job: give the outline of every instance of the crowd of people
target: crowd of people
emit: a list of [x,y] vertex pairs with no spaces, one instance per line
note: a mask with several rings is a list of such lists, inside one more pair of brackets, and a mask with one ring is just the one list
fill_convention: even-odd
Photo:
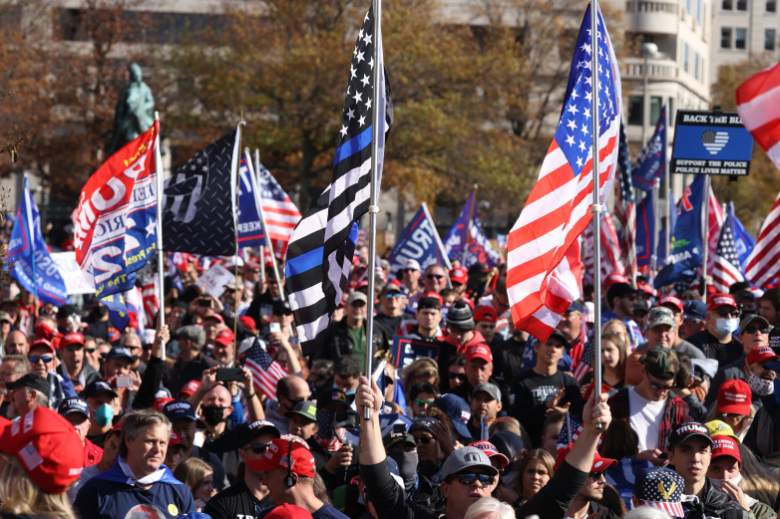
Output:
[[[617,274],[604,279],[602,296],[572,303],[553,333],[543,341],[513,326],[503,270],[476,264],[467,269],[407,261],[394,271],[385,260],[378,269],[376,293],[370,293],[360,264],[321,341],[302,348],[291,307],[271,268],[249,260],[217,298],[197,285],[201,265],[194,258],[165,281],[164,326],[157,329],[116,328],[108,309],[91,298],[58,307],[43,305],[11,282],[0,305],[0,517],[121,518],[209,517],[219,519],[372,517],[378,519],[423,519],[675,517],[774,518],[780,505],[780,390],[776,391],[780,344],[780,288],[759,292],[742,283],[703,299],[694,291],[658,293],[641,277],[635,282]],[[601,329],[601,388],[594,387],[594,329]],[[369,297],[376,303],[372,338],[366,334]],[[601,323],[594,322],[594,303],[602,301]]]

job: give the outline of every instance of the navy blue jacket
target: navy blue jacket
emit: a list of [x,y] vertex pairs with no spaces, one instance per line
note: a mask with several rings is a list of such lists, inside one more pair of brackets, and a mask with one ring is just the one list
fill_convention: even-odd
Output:
[[[111,468],[99,474],[85,483],[77,495],[74,506],[79,516],[84,518],[107,519],[124,518],[131,512],[145,512],[147,516],[173,519],[181,515],[195,511],[194,502],[191,492],[187,486],[173,477],[169,469],[163,465],[164,475],[147,489],[137,485],[123,473],[117,461]],[[156,516],[151,512],[157,512]]]

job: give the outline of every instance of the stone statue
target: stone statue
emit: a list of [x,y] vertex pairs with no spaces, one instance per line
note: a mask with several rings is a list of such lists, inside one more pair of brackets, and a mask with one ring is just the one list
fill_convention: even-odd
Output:
[[137,63],[133,63],[128,66],[129,83],[118,100],[115,111],[114,126],[108,152],[113,153],[125,144],[138,136],[149,128],[154,123],[154,100],[152,92],[149,86],[143,82],[143,76],[141,68]]

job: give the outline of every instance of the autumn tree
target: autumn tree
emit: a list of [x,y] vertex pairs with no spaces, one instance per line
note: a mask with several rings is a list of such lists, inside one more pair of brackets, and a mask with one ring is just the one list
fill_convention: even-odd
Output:
[[[542,0],[514,0],[510,2],[473,2],[473,8],[450,20],[434,0],[396,0],[383,3],[384,60],[392,90],[395,122],[387,143],[384,187],[397,186],[417,200],[461,202],[474,182],[480,185],[481,198],[516,214],[537,174],[537,167],[549,143],[545,123],[560,110],[559,91],[565,83],[572,47],[581,16]],[[249,123],[244,131],[246,144],[260,148],[264,162],[288,189],[296,189],[305,208],[328,181],[354,39],[368,1],[331,0],[314,3],[306,0],[269,0],[262,2],[247,2],[247,7],[229,12],[228,25],[192,35],[191,41],[170,53],[157,68],[171,77],[170,88],[163,93],[165,126],[176,130],[175,144],[197,148],[243,118]]]
[[[737,215],[750,231],[757,233],[762,222],[769,211],[780,189],[780,176],[777,169],[767,156],[766,152],[755,142],[753,152],[749,175],[745,177],[737,177],[733,180],[726,178],[713,178],[713,187],[721,201],[733,201]],[[736,88],[751,75],[765,68],[774,62],[770,55],[755,57],[734,65],[721,66],[718,73],[718,80],[712,87],[713,106],[720,106],[723,111],[736,112]]]

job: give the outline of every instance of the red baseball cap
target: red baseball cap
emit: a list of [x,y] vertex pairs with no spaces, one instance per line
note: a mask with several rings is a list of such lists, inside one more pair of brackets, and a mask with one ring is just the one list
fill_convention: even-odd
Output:
[[468,273],[466,269],[462,267],[455,267],[450,270],[449,274],[451,282],[456,282],[462,284],[466,284],[468,280]]
[[491,306],[481,305],[476,308],[474,318],[476,322],[488,321],[493,322],[497,321],[497,313],[495,309]]
[[714,460],[719,457],[728,456],[734,458],[741,463],[742,461],[740,452],[739,443],[734,437],[730,436],[721,435],[712,437],[712,443],[713,441],[711,459]]
[[253,334],[257,332],[257,328],[255,320],[249,316],[246,315],[239,317],[239,320],[242,324],[246,330]]
[[731,379],[723,382],[719,389],[717,397],[717,409],[720,414],[736,414],[746,416],[751,415],[752,393],[751,388],[745,381],[738,379]]
[[646,281],[638,281],[637,284],[637,290],[654,297],[657,295],[657,291],[655,289],[651,284]]
[[264,472],[280,469],[291,472],[299,476],[311,478],[315,477],[315,460],[307,445],[297,438],[289,435],[280,438],[276,438],[269,444],[263,457],[247,459],[246,463],[253,471]]
[[621,274],[614,273],[607,276],[604,280],[605,289],[609,287],[614,284],[625,284],[629,285],[631,284],[628,278]]
[[57,328],[47,321],[41,321],[34,325],[34,338],[41,338],[50,340],[54,338],[57,333]]
[[708,303],[707,310],[715,310],[722,307],[727,307],[738,308],[736,301],[732,295],[723,293],[717,293],[708,298]]
[[776,360],[779,356],[768,346],[764,345],[755,346],[747,355],[747,364],[761,363],[762,364],[768,361]]
[[206,313],[203,318],[204,320],[211,319],[216,321],[220,323],[220,324],[224,324],[224,319],[222,315],[213,310],[209,309]]
[[682,301],[678,298],[673,296],[667,296],[662,298],[660,302],[660,306],[664,306],[671,309],[675,312],[680,313],[684,312],[684,305]]
[[264,515],[266,519],[311,519],[313,516],[309,511],[299,506],[287,503],[274,507],[268,514]]
[[473,360],[480,359],[485,361],[489,363],[493,363],[493,358],[492,353],[488,345],[482,343],[478,343],[472,345],[467,348],[464,355],[467,361],[470,362]]
[[76,332],[70,332],[65,334],[60,341],[60,347],[66,347],[75,344],[85,345],[85,340],[83,334]]
[[47,339],[43,338],[38,338],[33,341],[30,346],[30,350],[36,347],[44,347],[51,351],[51,353],[55,353],[55,349],[51,341]]
[[59,494],[65,492],[70,485],[79,478],[83,468],[84,448],[81,439],[69,421],[51,409],[39,406],[25,415],[17,418],[3,429],[0,439],[0,452],[15,456],[21,465],[40,489],[49,494]]
[[496,462],[497,467],[499,470],[503,470],[509,465],[510,461],[508,457],[500,452],[498,450],[491,442],[484,440],[480,440],[468,444],[468,446],[482,450],[490,459],[491,463]]
[[[606,471],[611,466],[617,463],[617,459],[606,458],[602,457],[596,450],[590,472],[600,474]],[[555,463],[554,470],[558,470],[559,466],[562,464],[572,447],[571,443],[570,445],[558,450]]]
[[221,345],[228,346],[234,343],[235,337],[234,333],[228,328],[224,328],[218,333],[214,340]]
[[183,398],[188,398],[197,392],[201,384],[199,380],[191,380],[182,387],[180,391],[180,396],[185,397]]

